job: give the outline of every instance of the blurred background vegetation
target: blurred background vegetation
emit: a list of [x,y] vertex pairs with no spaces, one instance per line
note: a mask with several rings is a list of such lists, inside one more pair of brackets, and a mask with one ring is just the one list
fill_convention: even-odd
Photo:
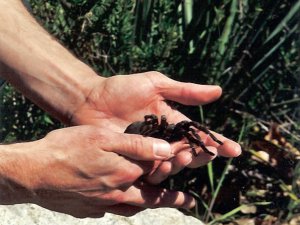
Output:
[[[205,84],[219,84],[223,89],[223,97],[215,103],[206,106],[192,107],[177,106],[179,110],[194,120],[200,121],[216,131],[239,142],[243,148],[243,155],[235,159],[218,158],[207,166],[191,170],[187,169],[169,179],[167,184],[170,188],[183,190],[191,193],[199,200],[196,209],[188,213],[210,224],[247,224],[300,224],[300,185],[299,142],[300,138],[299,51],[299,22],[300,0],[267,0],[263,1],[245,0],[226,0],[222,1],[202,0],[179,0],[169,1],[147,0],[59,0],[54,1],[30,0],[32,12],[44,27],[77,56],[92,67],[103,76],[111,76],[117,74],[127,74],[152,70],[159,71],[177,80]],[[39,109],[8,85],[1,89],[1,142],[9,142],[25,140],[34,140],[63,125]]]

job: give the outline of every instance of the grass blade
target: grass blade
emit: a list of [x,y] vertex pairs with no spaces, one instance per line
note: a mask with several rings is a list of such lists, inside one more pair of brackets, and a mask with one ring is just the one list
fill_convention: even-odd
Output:
[[192,16],[193,8],[193,1],[191,0],[186,0],[183,2],[184,16],[184,24],[186,28],[190,23],[192,19],[193,15]]
[[269,205],[272,203],[270,202],[255,202],[257,203],[245,204],[244,204],[232,210],[225,214],[224,214],[218,218],[217,218],[213,220],[209,223],[208,224],[208,225],[212,225],[218,222],[219,221],[228,220],[228,219],[236,214],[245,208],[246,208],[253,205],[257,206],[261,205],[259,206]]
[[224,53],[226,48],[227,42],[228,44],[229,36],[230,36],[233,24],[237,11],[237,0],[232,0],[230,10],[230,15],[227,19],[222,35],[220,39],[219,52],[222,56]]
[[214,187],[214,178],[213,165],[212,161],[208,163],[207,166],[209,180],[211,188],[212,193],[213,193],[215,192]]
[[293,17],[299,13],[300,9],[300,0],[291,8],[291,10],[289,12],[281,22],[274,30],[269,36],[265,42],[266,44],[269,41],[286,27],[288,23]]
[[[232,162],[233,158],[232,158],[228,160],[224,169],[222,173],[221,177],[215,190],[213,193],[212,199],[211,200],[209,204],[208,210],[206,212],[204,217],[204,221],[208,221],[209,216],[211,216],[211,213],[216,199],[222,186],[227,173],[228,173],[230,166]],[[242,139],[242,138],[244,135],[246,127],[246,121],[245,123],[244,121],[243,126],[239,135],[238,141],[239,143]]]
[[272,55],[275,51],[279,49],[280,45],[281,47],[285,41],[288,40],[289,37],[297,31],[298,27],[297,23],[289,32],[285,37],[281,39],[278,43],[265,54],[264,55],[261,59],[262,60],[260,60],[252,67],[251,72],[258,68],[264,61]]
[[211,216],[213,207],[217,197],[225,179],[226,175],[228,172],[233,159],[234,158],[232,158],[228,160],[222,174],[217,186],[214,192],[213,193],[212,199],[211,199],[208,210],[207,210],[205,215],[203,220],[207,222],[209,217]]
[[135,42],[138,44],[143,41],[146,41],[147,35],[150,32],[151,28],[151,23],[152,15],[151,17],[153,6],[154,1],[152,0],[143,0],[145,1],[138,0],[137,2],[136,0],[135,15]]

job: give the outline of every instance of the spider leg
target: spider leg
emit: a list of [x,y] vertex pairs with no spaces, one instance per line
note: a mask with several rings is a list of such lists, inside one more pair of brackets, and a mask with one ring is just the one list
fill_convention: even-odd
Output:
[[149,124],[153,125],[157,125],[158,123],[158,117],[156,115],[152,114],[148,115],[145,115],[144,117],[144,121],[147,125]]
[[[191,143],[193,143],[201,147],[204,152],[210,155],[214,156],[215,154],[207,149],[204,143],[194,129],[190,128],[189,131],[193,134],[191,134],[187,132],[186,132],[183,134],[188,140],[191,146]],[[195,151],[196,152],[195,148],[192,145],[191,149],[192,147],[193,155]],[[192,136],[194,135],[195,137]],[[197,153],[196,154],[197,156]]]
[[142,134],[144,136],[150,136],[153,131],[157,128],[158,124],[158,119],[156,115],[152,114],[150,115],[145,115],[144,118],[144,123],[140,130],[140,134]]
[[195,147],[192,142],[189,142],[189,143],[193,156],[196,157],[198,156],[198,154],[195,148]]
[[[193,126],[199,130],[202,131],[211,137],[214,141],[220,145],[223,145],[223,142],[222,142],[215,137],[207,128],[203,126],[199,123],[194,121],[191,121],[190,124],[190,126]],[[198,134],[196,135],[198,136],[201,137]],[[195,133],[194,135],[197,136],[195,135],[196,133],[196,131]]]
[[145,123],[149,124],[147,126],[151,125],[150,126],[152,127],[148,129],[144,132],[142,133],[146,136],[148,136],[160,138],[164,138],[165,135],[164,134],[165,131],[169,125],[167,121],[167,119],[165,115],[162,115],[161,117],[160,124],[159,124],[157,116],[153,114],[145,116]]
[[162,114],[161,119],[160,125],[161,129],[166,129],[168,127],[169,123],[168,124],[167,119],[165,115],[163,115]]

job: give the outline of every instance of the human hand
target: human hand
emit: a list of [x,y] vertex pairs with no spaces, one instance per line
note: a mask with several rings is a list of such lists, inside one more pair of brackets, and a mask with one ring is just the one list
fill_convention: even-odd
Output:
[[[164,100],[170,100],[189,105],[204,104],[215,100],[221,95],[220,87],[181,83],[174,81],[156,72],[150,72],[142,74],[126,76],[116,76],[105,79],[95,75],[92,69],[77,59],[46,32],[38,24],[31,16],[20,1],[0,1],[1,7],[6,9],[1,14],[6,23],[0,23],[0,28],[3,32],[0,39],[0,68],[2,76],[35,103],[61,121],[75,125],[93,124],[106,126],[106,129],[121,132],[131,123],[138,120],[142,120],[144,115],[149,114],[166,115],[170,122],[176,123],[187,118],[177,111],[170,108]],[[164,161],[152,175],[152,183],[157,182],[171,173],[175,173],[185,166],[196,167],[204,164],[213,159],[210,155],[200,153],[198,157],[193,159],[189,151],[182,151],[175,156],[171,161]],[[238,144],[221,136],[217,135],[224,145],[220,146],[208,139],[206,143],[210,150],[224,156],[233,157],[240,154],[240,148]],[[18,35],[20,30],[23,35]],[[34,54],[27,55],[33,51]],[[182,144],[177,147],[182,147]]]
[[[170,123],[176,123],[183,120],[189,119],[168,105],[165,100],[169,100],[188,105],[206,104],[219,98],[221,94],[221,88],[217,86],[205,85],[200,85],[189,83],[183,83],[175,81],[157,72],[147,72],[147,73],[122,76],[114,76],[104,80],[95,78],[91,80],[90,90],[85,102],[80,105],[74,112],[71,120],[71,124],[88,124],[101,125],[113,131],[123,132],[128,125],[134,121],[143,120],[144,115],[149,114],[166,115]],[[152,183],[158,183],[164,179],[170,174],[176,173],[186,166],[193,167],[197,167],[206,164],[215,157],[207,154],[200,150],[199,156],[194,158],[190,151],[181,151],[170,161],[166,161],[162,162],[155,172],[152,172],[150,177],[148,177],[148,181]],[[212,140],[204,133],[200,132],[201,136],[209,150],[213,152],[217,155],[228,157],[234,157],[239,155],[241,151],[240,146],[235,142],[226,138],[218,133],[214,135],[225,144],[220,146]],[[184,146],[182,141],[173,145],[175,149],[189,148],[188,146]]]
[[[17,161],[20,165],[24,165],[22,169],[14,172],[21,177],[13,178],[35,194],[29,201],[51,210],[66,213],[78,217],[100,217],[106,212],[124,215],[131,215],[146,208],[166,207],[189,208],[194,206],[194,199],[188,195],[181,192],[172,191],[150,186],[137,179],[152,169],[152,163],[140,163],[134,159],[151,161],[168,157],[155,156],[155,150],[170,149],[169,144],[164,141],[138,135],[123,134],[92,126],[78,126],[58,130],[51,132],[44,138],[40,140],[23,144],[18,148],[14,150],[19,157]],[[122,156],[133,159],[126,159]]]

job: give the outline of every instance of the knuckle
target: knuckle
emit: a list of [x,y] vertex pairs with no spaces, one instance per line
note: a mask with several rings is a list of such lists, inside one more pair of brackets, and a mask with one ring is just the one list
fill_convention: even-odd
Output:
[[131,154],[135,156],[141,156],[145,154],[144,148],[145,150],[146,148],[144,138],[140,135],[133,135],[133,137],[129,139],[130,141]]
[[151,72],[146,72],[146,74],[149,80],[153,83],[156,88],[160,89],[164,89],[169,87],[170,83],[170,78],[169,78],[165,75],[157,71],[149,71]]
[[131,184],[138,179],[141,174],[137,169],[132,167],[128,167],[126,170],[126,174],[123,175],[125,179],[123,179],[127,182],[125,183],[129,183]]
[[131,186],[139,177],[141,174],[138,169],[132,167],[127,165],[126,170],[119,171],[117,175],[112,179],[107,184],[108,189],[112,190],[115,189],[119,189],[121,186],[122,188]]
[[95,145],[97,143],[101,145],[101,143],[105,143],[107,140],[108,134],[107,136],[107,131],[105,131],[102,129],[94,127],[91,127],[86,138],[87,141],[91,144]]
[[126,168],[126,171],[122,171],[122,175],[121,175],[117,178],[118,180],[119,186],[130,185],[138,179],[141,174],[140,174],[136,168],[133,168],[130,166]]
[[106,135],[107,137],[108,131],[101,128],[94,127],[92,131],[97,138],[102,139],[103,139]]
[[151,71],[144,73],[151,78],[161,78],[166,76],[160,72],[156,71]]

